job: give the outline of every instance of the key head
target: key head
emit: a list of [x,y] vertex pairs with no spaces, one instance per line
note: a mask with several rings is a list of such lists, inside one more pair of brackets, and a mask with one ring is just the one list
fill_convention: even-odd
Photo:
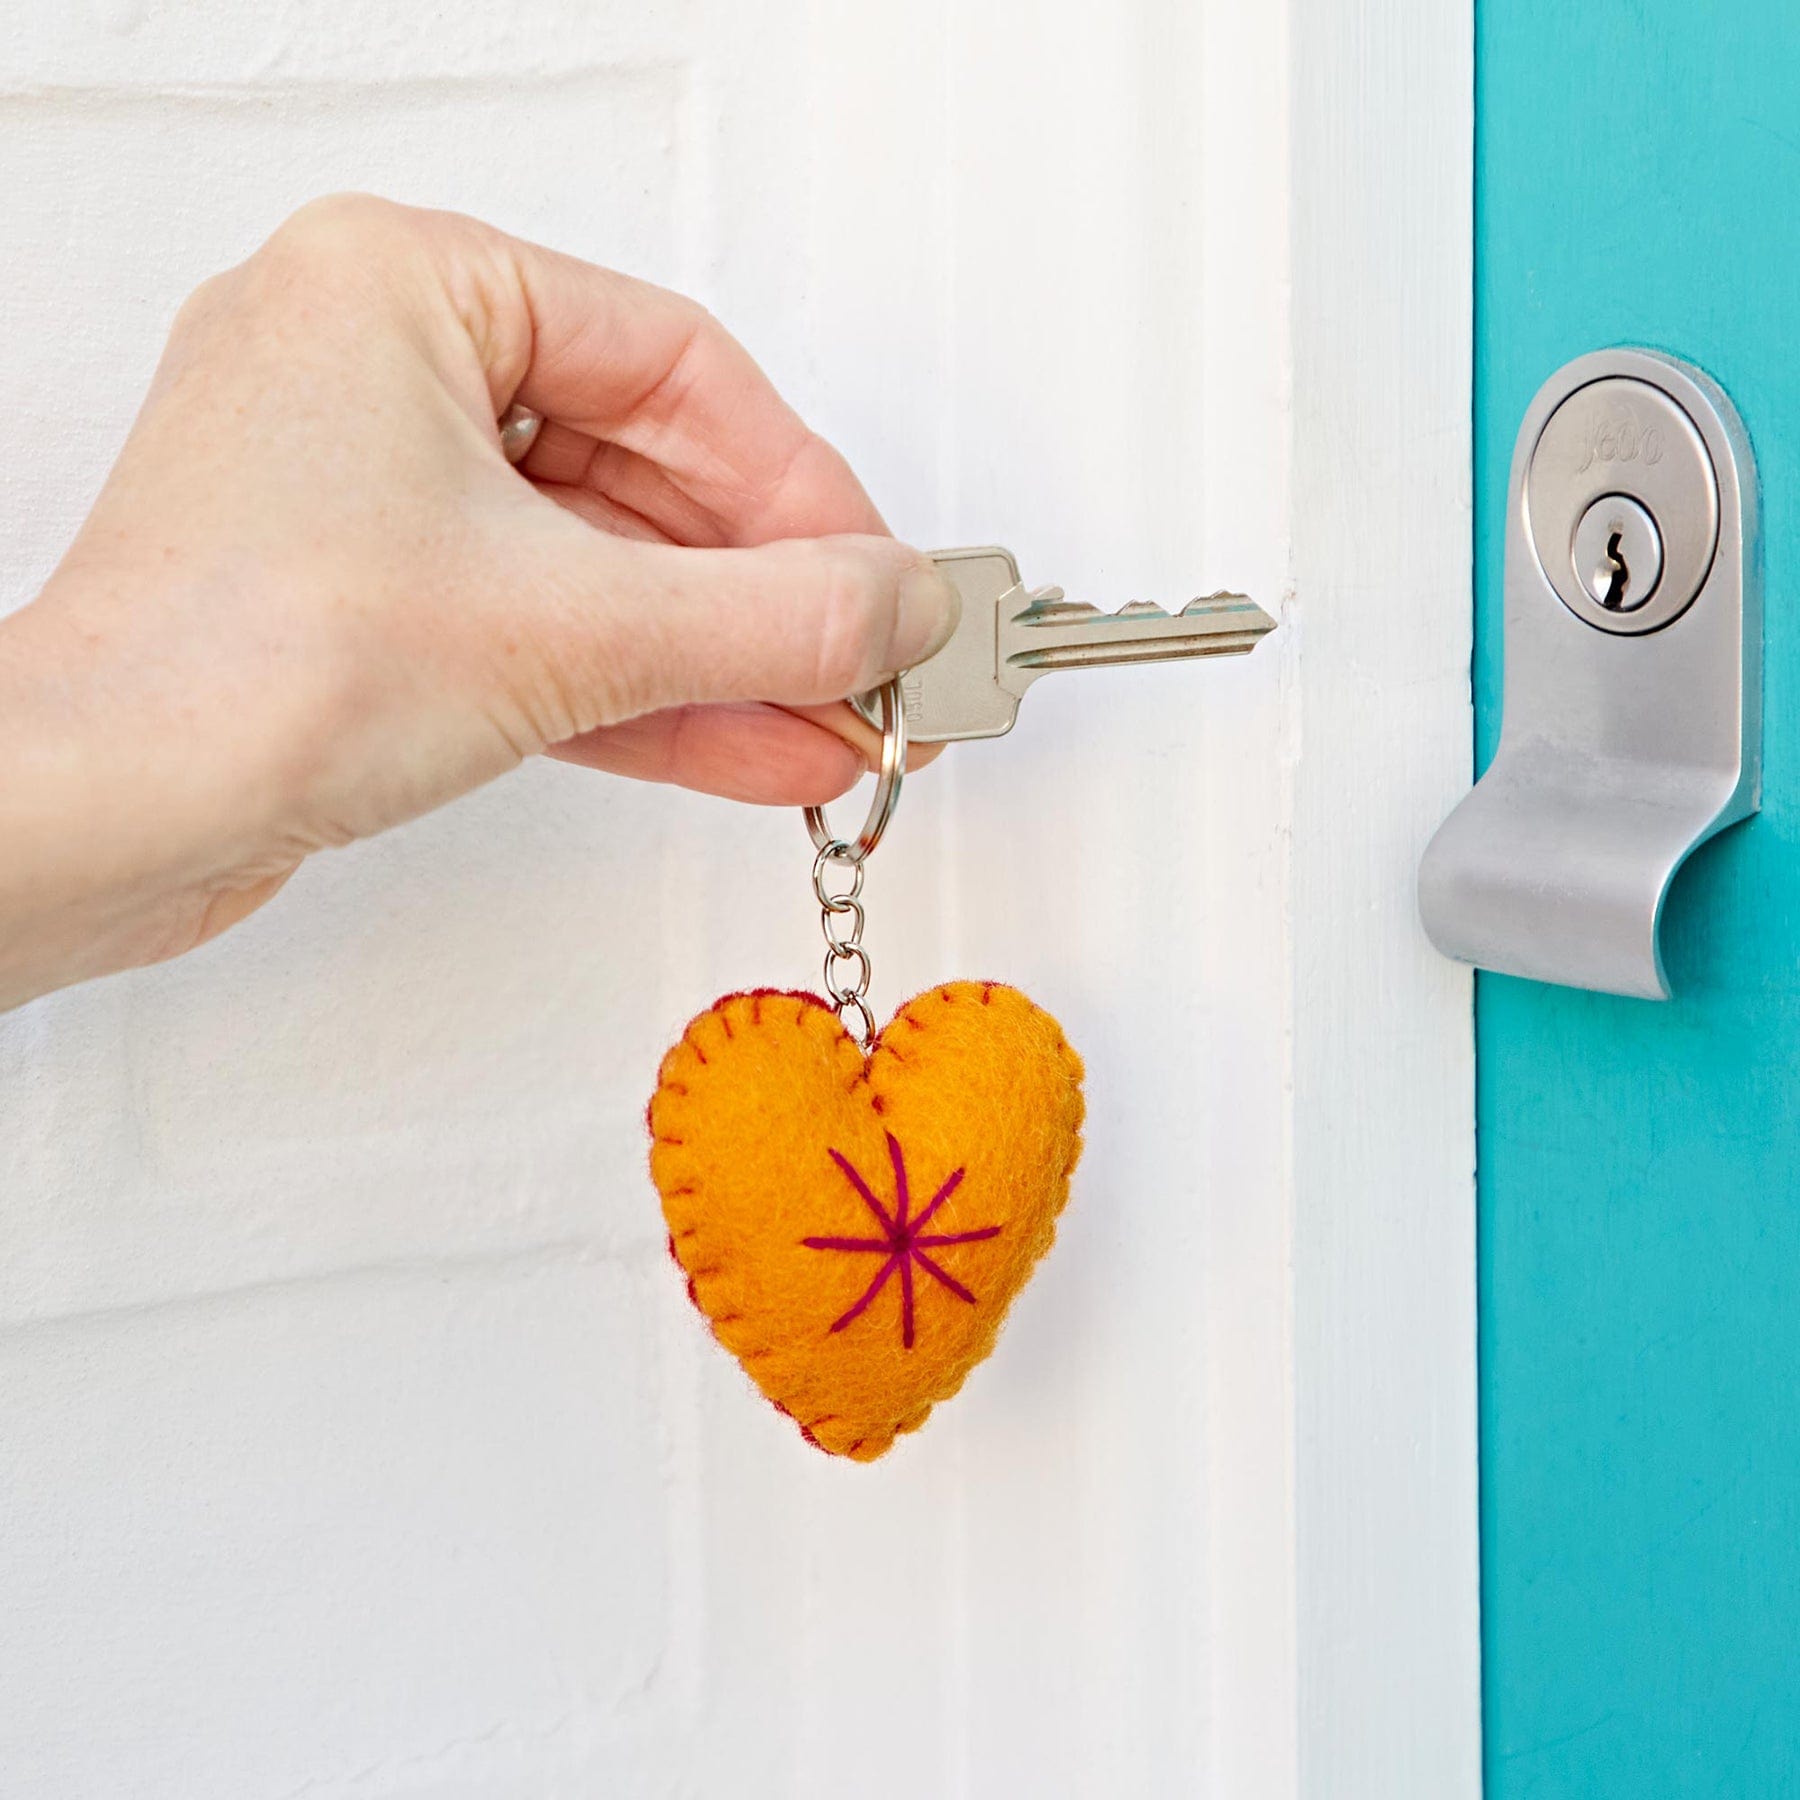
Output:
[[[999,685],[997,655],[999,620],[1027,602],[1013,556],[1001,547],[980,547],[933,552],[932,559],[957,588],[962,602],[961,618],[953,637],[934,657],[904,673],[902,684],[909,736],[916,742],[954,741],[999,736],[1010,730],[1017,717],[1018,698]],[[862,695],[853,703],[867,720],[878,724],[880,715],[871,695]]]

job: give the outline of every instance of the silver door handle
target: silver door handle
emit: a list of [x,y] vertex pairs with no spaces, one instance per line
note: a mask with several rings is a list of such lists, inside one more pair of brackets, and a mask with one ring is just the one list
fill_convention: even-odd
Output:
[[1663,1000],[1670,997],[1657,932],[1671,878],[1698,844],[1759,807],[1762,611],[1757,482],[1752,446],[1728,397],[1701,371],[1654,351],[1614,348],[1575,359],[1545,382],[1525,415],[1512,460],[1504,545],[1504,704],[1500,748],[1491,766],[1431,839],[1419,872],[1419,908],[1427,934],[1442,953],[1487,969],[1583,988]]

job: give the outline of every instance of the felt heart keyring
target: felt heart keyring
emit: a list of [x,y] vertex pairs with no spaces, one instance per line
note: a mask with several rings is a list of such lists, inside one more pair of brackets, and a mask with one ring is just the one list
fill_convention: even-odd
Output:
[[807,993],[757,992],[727,996],[694,1020],[664,1062],[651,1108],[652,1170],[689,1295],[762,1391],[821,1449],[868,1461],[954,1393],[992,1346],[1008,1306],[1050,1244],[1081,1146],[1082,1066],[1053,1019],[1012,987],[961,981],[933,989],[903,1006],[865,1055],[823,999]]
[[[825,985],[829,996],[765,989],[726,996],[695,1018],[664,1059],[650,1106],[651,1170],[689,1296],[764,1394],[820,1449],[866,1462],[882,1455],[898,1434],[916,1429],[992,1349],[1007,1309],[1052,1241],[1083,1140],[1082,1064],[1053,1018],[1016,989],[994,982],[951,982],[911,999],[878,1034],[865,1000],[871,966],[861,945],[863,865],[892,813],[906,749],[898,684],[885,689],[883,773],[868,824],[855,842],[835,838],[817,808],[807,815],[819,853],[813,870],[826,936]],[[824,883],[829,866],[853,870],[852,888],[833,896]]]

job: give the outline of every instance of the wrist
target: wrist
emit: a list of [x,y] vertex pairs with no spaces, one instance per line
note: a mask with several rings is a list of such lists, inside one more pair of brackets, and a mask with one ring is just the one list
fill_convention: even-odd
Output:
[[169,759],[152,726],[109,692],[104,639],[82,629],[50,590],[0,623],[0,929],[0,1010],[71,983],[175,954],[204,904],[206,850],[170,776]]

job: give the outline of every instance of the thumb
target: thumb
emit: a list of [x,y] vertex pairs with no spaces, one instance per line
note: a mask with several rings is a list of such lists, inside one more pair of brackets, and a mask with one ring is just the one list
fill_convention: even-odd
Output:
[[752,548],[703,549],[650,543],[603,534],[571,518],[568,525],[585,540],[575,564],[562,563],[548,589],[557,615],[545,637],[570,706],[581,717],[574,729],[587,730],[676,705],[752,700],[801,705],[838,700],[871,687],[935,654],[956,630],[961,604],[956,590],[924,554],[883,536],[847,536],[779,541]]

